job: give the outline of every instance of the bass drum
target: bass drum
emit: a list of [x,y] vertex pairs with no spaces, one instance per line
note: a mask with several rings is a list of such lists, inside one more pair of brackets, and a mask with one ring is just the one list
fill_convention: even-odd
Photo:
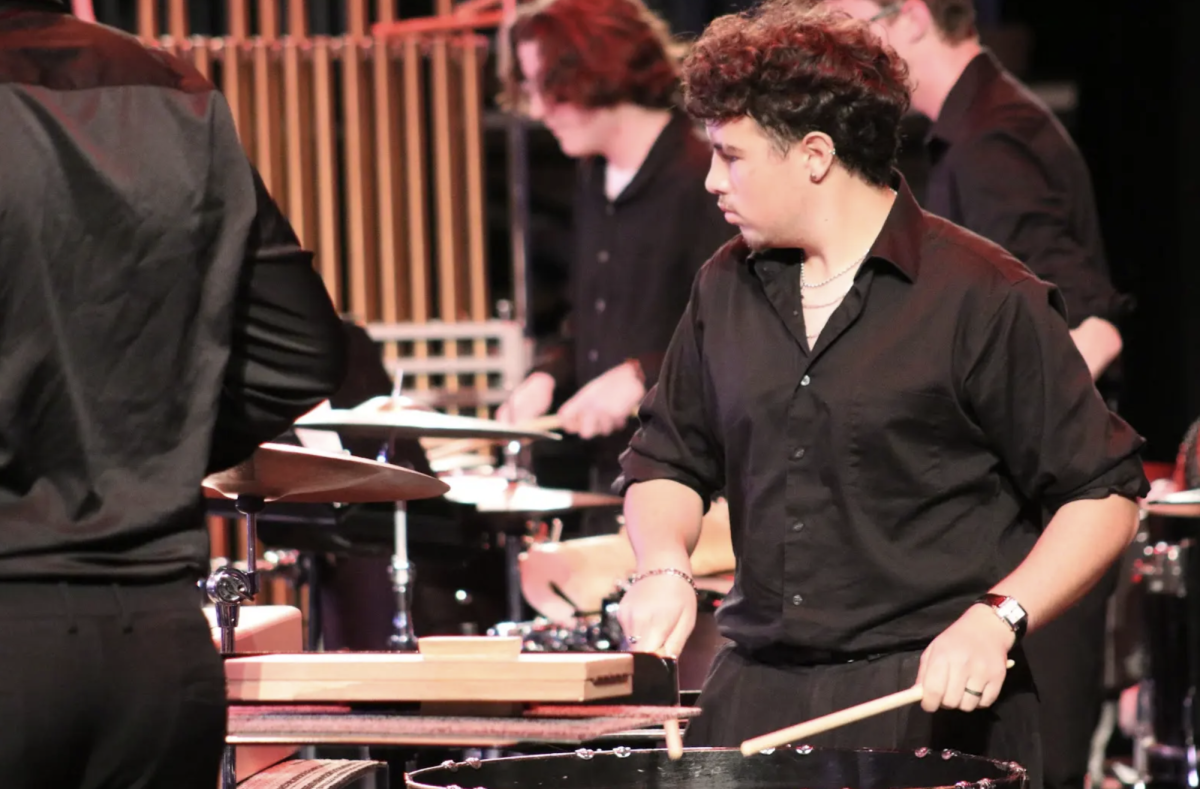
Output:
[[916,789],[926,787],[955,787],[959,789],[1022,789],[1028,782],[1021,766],[950,752],[914,752],[800,748],[775,749],[746,759],[737,749],[686,749],[681,760],[670,760],[665,750],[649,750],[577,751],[571,754],[451,762],[405,775],[409,789],[464,786],[485,789],[647,789],[852,789]]

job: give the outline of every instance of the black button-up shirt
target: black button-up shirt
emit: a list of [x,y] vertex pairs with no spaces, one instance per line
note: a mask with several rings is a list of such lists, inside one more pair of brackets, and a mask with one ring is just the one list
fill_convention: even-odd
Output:
[[712,149],[687,116],[676,112],[630,183],[613,201],[605,193],[606,162],[599,158],[585,160],[580,166],[575,203],[574,228],[575,242],[570,281],[571,309],[564,341],[553,344],[538,365],[567,390],[577,388],[632,357],[640,361],[650,386],[654,383],[671,335],[686,305],[692,281],[702,264],[735,233],[704,186]]
[[1021,561],[1038,537],[1042,513],[1072,500],[1117,494],[1134,497],[1147,488],[1138,457],[1142,440],[1103,404],[1069,336],[1058,293],[993,244],[921,210],[902,180],[899,195],[854,284],[810,351],[806,344],[796,250],[752,254],[740,238],[728,244],[702,269],[667,355],[658,385],[642,405],[640,429],[622,459],[625,485],[652,479],[674,479],[706,497],[723,487],[728,496],[737,566],[735,585],[718,613],[723,634],[751,649],[779,645],[844,654],[924,646]]
[[200,575],[209,564],[201,483],[204,473],[239,462],[335,390],[342,377],[342,336],[337,316],[307,254],[246,160],[224,98],[196,70],[164,52],[148,50],[136,39],[56,11],[50,3],[0,1],[0,389],[0,580],[70,578],[117,581]]
[[1071,328],[1093,315],[1116,323],[1128,306],[1111,284],[1088,167],[1062,125],[1042,102],[1003,69],[990,52],[985,51],[971,61],[949,94],[927,140],[931,162],[924,208],[999,244],[1062,292]]

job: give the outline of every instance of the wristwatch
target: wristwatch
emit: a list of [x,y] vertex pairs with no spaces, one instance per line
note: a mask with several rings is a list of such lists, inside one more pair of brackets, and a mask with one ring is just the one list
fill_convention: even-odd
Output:
[[974,603],[986,605],[993,609],[997,616],[1011,628],[1016,636],[1014,644],[1019,643],[1026,632],[1028,621],[1027,612],[1015,598],[997,594],[990,593],[980,596]]

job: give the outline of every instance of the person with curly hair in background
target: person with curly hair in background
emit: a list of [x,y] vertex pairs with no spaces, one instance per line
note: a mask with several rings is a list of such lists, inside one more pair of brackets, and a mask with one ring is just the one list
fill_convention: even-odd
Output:
[[[695,621],[689,555],[698,535],[704,503],[714,490],[726,490],[737,566],[735,585],[716,616],[731,643],[716,659],[700,696],[703,713],[687,730],[690,745],[722,746],[916,685],[924,689],[921,706],[900,709],[813,737],[811,745],[863,748],[947,748],[1021,763],[1035,788],[1042,786],[1037,696],[1020,644],[1023,635],[1053,619],[1094,584],[1132,539],[1146,482],[1138,455],[1144,440],[1106,407],[1068,330],[1061,294],[993,243],[921,210],[895,166],[899,123],[911,100],[904,63],[863,22],[771,1],[753,13],[716,20],[696,43],[683,68],[687,110],[705,123],[715,151],[707,184],[741,234],[703,266],[654,388],[640,410],[641,425],[622,459],[626,521],[639,569],[620,607],[620,624],[639,649],[677,654]],[[1041,509],[1055,513],[1043,530]]]
[[514,391],[497,416],[518,422],[548,413],[557,398],[564,429],[587,440],[592,489],[607,491],[619,473],[618,458],[632,434],[631,416],[649,386],[654,385],[669,338],[683,312],[694,275],[706,259],[735,233],[703,186],[711,150],[699,129],[678,107],[678,64],[671,54],[667,27],[638,0],[553,0],[524,7],[511,32],[515,51],[513,82],[520,86],[521,104],[530,117],[545,124],[567,155],[580,160],[574,206],[574,248],[570,279],[571,310],[564,335],[540,349],[533,373]]

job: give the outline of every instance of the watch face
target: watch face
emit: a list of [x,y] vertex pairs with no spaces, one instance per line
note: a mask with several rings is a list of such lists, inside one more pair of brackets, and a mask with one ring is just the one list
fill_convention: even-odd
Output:
[[1007,621],[1011,624],[1015,625],[1025,618],[1025,613],[1023,609],[1015,599],[1009,598],[1005,598],[1003,602],[997,607],[997,612]]

